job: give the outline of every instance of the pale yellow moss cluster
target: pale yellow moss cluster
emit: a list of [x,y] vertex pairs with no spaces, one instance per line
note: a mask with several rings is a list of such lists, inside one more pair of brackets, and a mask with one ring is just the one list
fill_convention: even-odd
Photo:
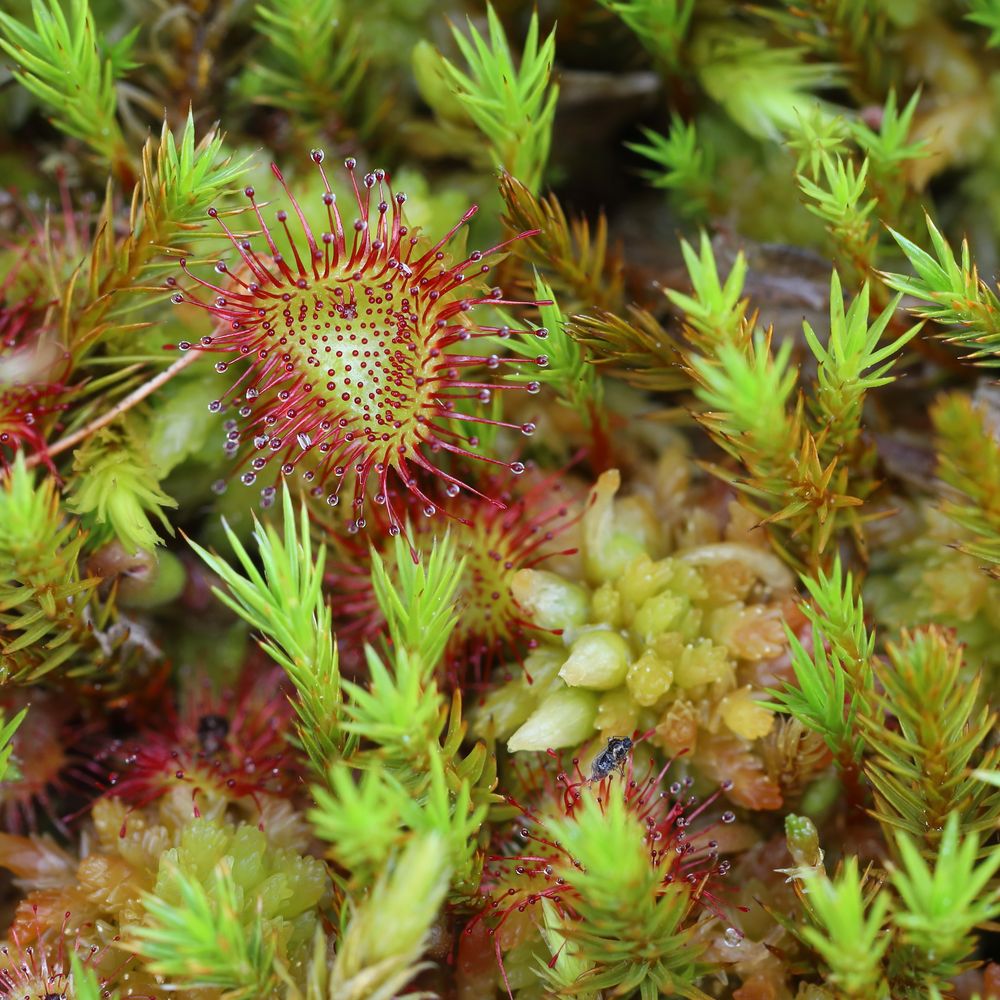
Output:
[[907,627],[915,621],[931,622],[955,629],[958,637],[966,646],[969,663],[985,663],[995,687],[1000,666],[1000,652],[995,639],[1000,629],[1000,581],[985,572],[982,561],[956,548],[965,540],[960,528],[929,503],[904,505],[904,516],[899,519],[901,527],[890,525],[875,535],[870,573],[865,583],[866,606],[870,606],[879,622],[894,631]]
[[[214,867],[224,860],[233,876],[245,908],[240,916],[249,924],[260,907],[266,927],[284,959],[293,968],[306,959],[317,922],[316,905],[331,893],[330,879],[322,862],[304,853],[310,841],[302,820],[287,801],[264,797],[258,823],[235,822],[218,806],[196,816],[189,789],[180,785],[145,809],[131,809],[117,799],[103,798],[95,803],[82,857],[79,861],[44,837],[5,835],[0,845],[0,860],[7,866],[17,857],[19,878],[30,891],[22,911],[32,919],[21,933],[72,934],[80,947],[92,945],[101,950],[94,964],[97,972],[113,976],[121,996],[158,995],[164,986],[138,964],[122,965],[122,953],[113,942],[146,922],[146,893],[171,901],[177,890],[171,874],[178,868],[207,883]],[[222,994],[220,990],[202,989],[188,992],[200,1000],[214,1000]]]
[[490,694],[475,719],[476,730],[483,736],[506,740],[509,751],[572,747],[588,740],[655,730],[654,739],[670,754],[720,742],[737,755],[771,732],[775,721],[757,679],[764,664],[785,655],[784,615],[792,605],[793,577],[734,502],[707,516],[689,482],[690,460],[678,448],[666,454],[653,483],[619,499],[620,476],[615,470],[602,475],[592,490],[581,524],[577,573],[539,569],[519,571],[513,583],[514,598],[540,630],[541,641],[525,660],[526,673]]

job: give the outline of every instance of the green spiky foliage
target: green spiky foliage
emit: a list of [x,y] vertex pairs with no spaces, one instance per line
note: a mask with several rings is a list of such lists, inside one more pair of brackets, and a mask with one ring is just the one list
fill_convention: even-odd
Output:
[[973,767],[994,768],[996,753],[987,743],[995,719],[980,695],[981,677],[975,673],[970,681],[961,646],[945,631],[931,627],[914,633],[904,632],[899,642],[886,644],[887,660],[875,659],[876,637],[865,625],[864,608],[850,573],[844,575],[838,560],[830,574],[803,579],[814,602],[802,608],[812,626],[812,652],[808,651],[795,636],[788,636],[796,683],[776,693],[775,704],[824,737],[856,802],[861,801],[859,767],[874,794],[873,814],[885,827],[889,841],[898,829],[915,838],[928,857],[933,856],[941,837],[946,816],[957,810],[964,830],[978,836],[991,829],[1000,813],[1000,800],[994,790],[969,773]]
[[958,258],[945,238],[928,215],[926,222],[933,255],[900,233],[889,230],[916,274],[886,273],[882,276],[889,287],[916,299],[918,303],[908,308],[914,315],[930,320],[942,328],[938,336],[966,351],[965,358],[978,364],[994,365],[1000,342],[1000,301],[985,281],[980,278],[967,241],[963,240]]
[[3,682],[31,683],[57,670],[91,672],[106,664],[96,633],[108,623],[96,593],[99,579],[86,575],[79,563],[86,536],[76,520],[65,518],[53,479],[37,479],[20,457],[0,487],[0,627]]
[[646,143],[629,143],[628,147],[654,163],[658,169],[643,171],[654,187],[665,189],[672,195],[671,200],[681,214],[699,219],[707,214],[714,200],[711,178],[714,172],[714,151],[699,144],[696,123],[684,121],[674,113],[669,132],[665,136],[651,129],[642,129]]
[[362,29],[344,0],[325,0],[321,3],[287,2],[258,3],[255,8],[256,28],[263,45],[253,66],[244,73],[244,84],[257,102],[281,109],[295,115],[304,134],[313,133],[317,130],[335,133],[344,127],[357,99],[366,68],[366,62],[359,42]]
[[[547,304],[539,306],[540,325],[533,327],[537,338],[544,331],[544,349],[548,364],[544,369],[513,374],[509,379],[522,384],[538,381],[551,387],[562,402],[576,410],[587,425],[598,425],[602,423],[603,384],[586,348],[569,334],[567,322],[552,289],[536,271],[533,290],[536,301]],[[537,358],[537,342],[516,340],[506,341],[513,352],[532,360]]]
[[900,106],[895,89],[890,89],[879,112],[877,128],[862,119],[847,121],[847,128],[869,168],[869,188],[878,200],[880,216],[883,220],[899,218],[907,209],[906,201],[909,190],[905,171],[908,166],[926,156],[927,144],[924,139],[913,137],[915,117],[921,95],[919,91],[914,92],[906,103]]
[[815,578],[802,577],[813,601],[800,607],[812,626],[811,653],[786,625],[792,664],[796,682],[775,693],[775,707],[794,716],[810,729],[821,735],[844,773],[845,779],[855,782],[864,747],[858,716],[869,708],[874,692],[873,657],[876,637],[865,629],[863,601],[855,594],[855,582],[851,573],[844,574],[838,557],[829,575],[820,571]]
[[[193,115],[189,112],[177,138],[164,119],[157,138],[148,137],[123,187],[130,201],[122,219],[122,193],[109,181],[100,207],[92,218],[67,204],[62,220],[52,212],[35,234],[32,261],[59,308],[51,310],[48,324],[71,365],[67,375],[81,376],[84,363],[100,366],[98,374],[77,397],[79,404],[67,420],[68,429],[75,430],[105,415],[110,400],[135,387],[136,338],[151,324],[147,312],[152,294],[163,296],[163,255],[188,250],[207,220],[205,211],[230,192],[247,168],[248,158],[235,159],[224,147],[221,132],[211,129],[197,141]],[[158,339],[152,360],[145,350],[138,351],[139,360],[162,362],[163,339]]]
[[622,265],[618,255],[609,245],[606,217],[601,213],[593,225],[585,218],[568,218],[556,196],[538,197],[515,176],[504,172],[500,178],[500,194],[506,207],[505,224],[511,233],[533,233],[530,237],[519,240],[511,246],[512,253],[535,267],[557,294],[564,308],[568,310],[593,307],[610,309],[620,305],[623,293]]
[[995,851],[985,861],[979,838],[974,834],[962,837],[957,814],[949,814],[942,832],[941,850],[930,865],[907,834],[899,834],[895,839],[900,860],[885,874],[870,868],[862,872],[856,858],[850,856],[831,879],[820,863],[793,871],[807,922],[801,925],[785,922],[791,933],[818,956],[825,967],[824,984],[844,998],[885,998],[947,995],[953,977],[975,965],[973,928],[992,919],[1000,909],[1000,897],[991,882],[1000,864]]
[[808,209],[824,222],[831,239],[842,257],[851,262],[855,276],[863,280],[874,268],[875,241],[871,217],[877,203],[876,199],[868,195],[867,186],[869,163],[865,159],[858,168],[850,159],[836,155],[822,154],[815,180],[806,175],[799,175],[798,181]]
[[630,306],[625,317],[600,309],[592,314],[582,314],[572,317],[567,328],[572,336],[593,353],[595,365],[609,371],[637,388],[654,392],[671,392],[687,388],[690,380],[682,369],[683,357],[679,343],[648,310]]
[[[817,0],[740,4],[678,0],[503,0],[155,0],[8,0],[0,14],[0,643],[0,995],[86,999],[173,994],[184,1000],[383,1000],[428,997],[942,1000],[996,995],[1000,969],[986,959],[998,910],[1000,767],[994,733],[1000,659],[1000,452],[993,367],[998,353],[998,4]],[[362,510],[322,502],[328,480],[353,471],[308,434],[285,436],[254,490],[242,489],[250,446],[271,445],[271,389],[289,415],[318,388],[306,371],[291,392],[245,381],[247,365],[280,378],[293,335],[319,378],[347,323],[361,339],[344,360],[386,419],[412,380],[446,378],[460,386],[452,412],[422,414],[434,466],[468,484],[414,477]],[[400,354],[435,282],[452,275],[454,341],[420,374]],[[349,302],[322,276],[342,228],[363,273],[371,251],[390,269]],[[260,307],[253,357],[209,358],[235,295]],[[465,588],[478,558],[510,590],[470,611]],[[286,313],[271,291],[291,279],[315,291],[315,316]],[[483,653],[470,633],[502,608],[511,615],[502,650]],[[603,780],[593,769],[609,739],[634,742]],[[393,248],[399,242],[430,237],[421,275]],[[388,536],[381,514],[388,500],[420,526]],[[369,383],[375,349],[399,363],[392,381]],[[513,329],[549,335],[522,352]],[[336,161],[355,158],[357,190]],[[410,485],[428,495],[402,511]]]
[[829,969],[825,982],[837,990],[837,995],[853,1000],[865,997],[886,1000],[890,995],[882,964],[882,958],[891,941],[885,929],[886,918],[891,904],[888,895],[877,891],[859,870],[858,859],[850,856],[835,880],[828,880],[825,875],[807,877],[808,900],[814,925],[803,928],[802,934],[807,944],[816,950]]
[[[552,821],[552,834],[566,851],[563,874],[577,892],[573,905],[579,919],[556,924],[572,960],[587,971],[573,983],[573,989],[607,990],[649,998],[667,995],[694,998],[706,996],[695,985],[700,971],[698,963],[701,949],[689,920],[692,908],[697,905],[688,886],[682,882],[662,886],[660,872],[636,847],[643,839],[641,820],[629,813],[623,795],[612,794],[604,804],[594,796],[586,796],[574,817]],[[558,986],[566,969],[558,968],[545,977]]]
[[[467,901],[477,888],[483,861],[481,831],[496,782],[496,758],[481,741],[464,753],[462,749],[466,729],[458,690],[449,702],[434,677],[455,621],[453,600],[463,569],[451,539],[438,539],[425,560],[415,563],[403,538],[396,539],[394,579],[379,556],[373,556],[372,578],[377,601],[386,621],[388,644],[383,654],[367,648],[368,685],[345,682],[344,731],[369,742],[328,771],[326,788],[316,788],[317,809],[311,814],[318,832],[331,842],[331,856],[353,873],[356,885],[370,884],[393,851],[420,836],[436,834],[447,854],[454,898]],[[350,774],[362,772],[356,787]]]
[[283,493],[284,536],[257,524],[255,538],[265,571],[262,575],[231,528],[227,534],[244,574],[195,544],[196,551],[228,585],[219,597],[262,635],[262,646],[286,672],[296,689],[300,739],[321,784],[314,788],[317,806],[311,814],[317,833],[332,844],[331,855],[352,876],[351,885],[359,889],[371,886],[390,855],[414,838],[434,832],[446,846],[456,894],[474,893],[482,861],[479,834],[496,780],[496,763],[482,742],[463,753],[464,729],[459,692],[449,703],[434,677],[455,621],[453,599],[463,566],[448,538],[435,545],[424,561],[415,564],[403,538],[397,539],[396,572],[391,578],[380,556],[373,556],[373,585],[390,640],[384,652],[367,648],[368,683],[364,685],[340,678],[329,610],[320,587],[325,559],[322,550],[313,558],[306,508],[297,521],[289,491]]
[[836,63],[809,62],[807,50],[799,46],[780,48],[770,46],[761,38],[749,32],[745,33],[719,22],[703,29],[695,36],[693,58],[698,66],[699,81],[707,94],[721,105],[736,124],[751,136],[779,141],[804,108],[818,101],[812,92],[840,82],[841,74]]
[[956,492],[943,500],[941,511],[966,534],[958,543],[961,550],[989,565],[994,574],[1000,571],[995,568],[1000,562],[1000,443],[982,408],[976,407],[968,396],[956,393],[941,397],[934,406],[931,416],[937,433],[938,473],[941,479]]
[[[887,645],[888,662],[875,672],[880,690],[874,701],[880,710],[862,720],[870,756],[865,772],[875,791],[875,815],[888,831],[904,830],[929,858],[937,855],[948,814],[956,811],[965,832],[978,837],[993,829],[1000,814],[1000,794],[971,775],[972,767],[994,768],[1000,752],[988,743],[996,718],[980,697],[981,678],[975,674],[970,682],[963,660],[963,650],[946,631],[932,627],[903,634],[899,642]],[[898,730],[887,728],[886,717],[896,719]]]
[[707,410],[698,419],[721,447],[744,467],[745,473],[733,473],[717,466],[716,473],[746,494],[750,506],[774,531],[793,563],[815,567],[827,561],[830,542],[839,528],[850,532],[857,547],[864,549],[860,508],[878,485],[872,474],[872,452],[862,433],[862,409],[867,393],[894,380],[889,373],[901,348],[918,332],[914,327],[884,346],[880,343],[895,311],[898,299],[869,321],[869,289],[866,284],[845,310],[839,275],[834,271],[830,285],[830,334],[825,347],[807,322],[802,329],[817,364],[817,378],[807,403],[791,365],[792,342],[787,340],[773,351],[771,333],[754,332],[740,299],[742,271],[738,261],[723,286],[718,278],[710,245],[703,239],[699,256],[684,246],[695,294],[690,297],[670,293],[673,302],[685,310],[689,338],[694,348],[686,355],[695,377],[695,393]]
[[145,327],[136,316],[136,308],[147,301],[123,294],[132,290],[150,289],[151,269],[163,252],[189,244],[190,237],[205,225],[207,209],[235,187],[246,170],[248,159],[236,159],[224,149],[222,134],[212,129],[197,142],[193,115],[189,112],[178,141],[164,120],[158,140],[150,136],[142,148],[139,181],[134,191],[125,235],[117,236],[113,223],[115,208],[113,192],[109,190],[97,221],[93,249],[89,259],[70,278],[78,294],[68,298],[75,306],[63,319],[73,333],[71,342],[82,338],[89,344],[112,333],[126,334]]
[[131,155],[117,118],[116,80],[134,66],[129,55],[137,31],[120,40],[110,51],[103,51],[88,0],[70,0],[67,12],[59,0],[32,0],[33,27],[24,24],[9,13],[0,12],[0,47],[16,61],[16,79],[46,106],[58,128],[88,145],[117,172],[129,171]]
[[[338,945],[334,961],[327,974],[324,964],[317,963],[326,981],[326,992],[318,994],[333,1000],[414,1000],[427,995],[422,992],[401,992],[412,979],[428,965],[421,960],[432,933],[432,927],[449,885],[448,852],[435,834],[427,833],[415,839],[401,852],[392,856],[383,867],[369,894],[350,908],[350,916]],[[396,913],[398,918],[387,929],[383,920],[386,913]]]
[[484,36],[470,19],[467,34],[454,25],[451,32],[464,62],[464,68],[437,54],[424,42],[415,53],[423,97],[434,110],[449,146],[467,149],[471,157],[494,168],[500,167],[515,176],[532,192],[539,191],[550,150],[552,125],[559,88],[551,79],[555,49],[554,32],[541,42],[537,12],[531,19],[520,54],[520,62],[517,66],[504,27],[490,3],[486,5],[488,35]]
[[815,60],[832,62],[842,69],[847,87],[861,104],[878,98],[894,70],[894,53],[887,51],[886,40],[892,15],[876,0],[785,0],[780,4],[770,7],[755,4],[755,12],[767,19],[784,38],[808,52]]
[[303,505],[297,521],[290,493],[286,490],[283,495],[284,532],[254,521],[254,535],[263,573],[233,530],[226,524],[226,535],[243,573],[224,559],[192,542],[192,547],[227,586],[216,590],[216,595],[258,633],[262,647],[285,671],[298,695],[293,703],[299,719],[298,733],[313,769],[321,774],[340,757],[348,738],[341,725],[341,681],[329,607],[321,588],[324,553],[321,548],[314,559],[307,510]]
[[969,0],[969,12],[965,15],[968,20],[988,30],[989,35],[986,41],[986,46],[995,47],[1000,44],[1000,7],[995,0]]
[[694,0],[666,0],[599,0],[602,6],[622,19],[653,57],[668,70],[677,68],[680,51],[689,27],[694,9]]
[[76,452],[74,460],[74,477],[70,487],[67,507],[80,517],[89,530],[91,546],[115,537],[130,552],[153,549],[163,540],[153,525],[153,518],[169,533],[173,531],[163,508],[177,507],[177,502],[160,490],[158,477],[145,453],[145,444],[140,435],[140,429],[133,421],[124,421],[118,428],[107,428],[94,435]]
[[208,888],[178,872],[174,874],[176,900],[169,901],[157,894],[146,903],[155,925],[137,928],[134,947],[159,974],[194,987],[222,989],[230,996],[244,1000],[265,994],[274,987],[273,971],[274,955],[260,918],[252,919],[247,927],[239,918],[240,909],[236,886],[228,867],[224,864],[214,871]]
[[12,741],[20,725],[26,716],[28,709],[24,707],[10,719],[6,721],[0,714],[0,780],[17,780],[18,774],[16,761],[12,762],[11,758],[14,749]]
[[70,974],[75,1000],[120,1000],[121,993],[117,990],[110,991],[100,982],[96,973],[93,969],[84,965],[75,951],[70,956]]
[[900,899],[899,909],[893,918],[901,942],[889,957],[889,977],[898,992],[901,987],[913,992],[931,989],[947,991],[952,980],[964,970],[974,966],[975,928],[995,918],[1000,911],[1000,895],[995,884],[995,876],[1000,866],[1000,854],[994,849],[985,848],[975,833],[963,834],[959,814],[948,815],[933,862],[928,864],[918,844],[903,833],[896,837],[900,863],[890,870],[890,880]]

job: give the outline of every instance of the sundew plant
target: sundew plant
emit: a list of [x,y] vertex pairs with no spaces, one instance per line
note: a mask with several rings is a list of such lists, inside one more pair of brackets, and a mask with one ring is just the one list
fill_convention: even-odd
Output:
[[1000,286],[1000,4],[994,0],[258,0],[6,0],[0,11],[0,1000],[613,1000],[1000,1000]]

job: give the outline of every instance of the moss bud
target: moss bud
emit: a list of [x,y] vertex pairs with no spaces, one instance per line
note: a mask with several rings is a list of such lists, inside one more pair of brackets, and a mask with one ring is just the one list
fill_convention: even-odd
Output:
[[563,747],[578,745],[593,734],[593,727],[597,704],[596,695],[582,689],[560,688],[545,698],[524,724],[516,731],[507,744],[509,751],[557,749]]
[[585,687],[597,690],[609,690],[618,686],[625,681],[630,659],[629,644],[618,633],[604,629],[584,633],[572,645],[570,654],[558,674],[572,687]]
[[539,628],[558,630],[583,624],[587,620],[588,602],[587,592],[580,586],[569,582],[553,572],[529,569],[516,572],[511,582],[511,591],[517,603]]

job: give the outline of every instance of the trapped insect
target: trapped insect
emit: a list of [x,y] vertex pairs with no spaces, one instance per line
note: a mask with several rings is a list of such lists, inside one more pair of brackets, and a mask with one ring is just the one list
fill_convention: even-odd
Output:
[[623,777],[626,758],[633,745],[632,739],[628,737],[610,737],[608,741],[607,747],[594,758],[591,767],[590,781],[599,781],[609,776],[613,770],[617,770]]
[[204,753],[209,754],[217,753],[225,744],[230,728],[228,719],[224,716],[217,714],[205,714],[199,719],[197,729],[198,740]]

